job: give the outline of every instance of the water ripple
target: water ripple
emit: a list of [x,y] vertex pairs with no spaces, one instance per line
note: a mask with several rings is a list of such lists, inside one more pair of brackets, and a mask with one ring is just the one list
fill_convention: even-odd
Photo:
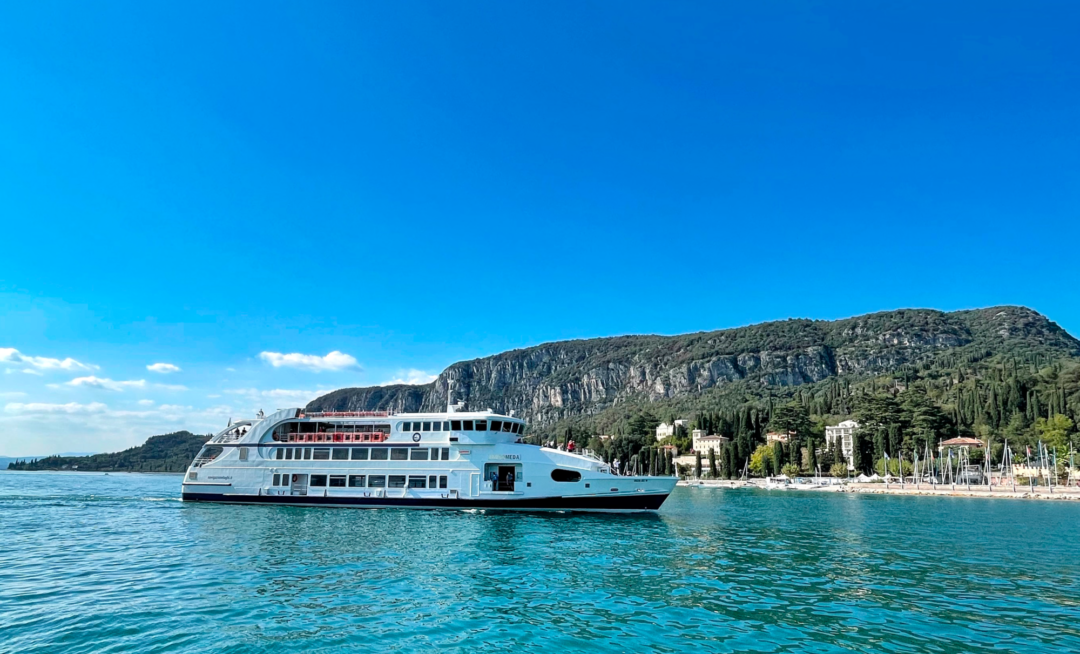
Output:
[[6,547],[0,574],[0,652],[495,651],[673,652],[694,649],[713,652],[1080,652],[1080,572],[1071,548],[1080,536],[1080,508],[1071,504],[690,489],[679,489],[658,516],[314,509],[288,507],[188,505],[179,502],[176,476],[0,473],[0,511]]

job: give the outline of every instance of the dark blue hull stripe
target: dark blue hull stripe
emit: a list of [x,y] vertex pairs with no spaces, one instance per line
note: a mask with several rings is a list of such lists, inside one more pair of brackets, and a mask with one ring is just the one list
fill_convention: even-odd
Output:
[[556,510],[585,510],[650,511],[657,510],[667,498],[667,494],[647,494],[569,497],[510,499],[503,500],[454,498],[382,498],[325,496],[317,495],[294,496],[193,493],[184,492],[181,497],[185,501],[195,501],[252,504],[345,506],[361,508],[402,507],[469,509]]

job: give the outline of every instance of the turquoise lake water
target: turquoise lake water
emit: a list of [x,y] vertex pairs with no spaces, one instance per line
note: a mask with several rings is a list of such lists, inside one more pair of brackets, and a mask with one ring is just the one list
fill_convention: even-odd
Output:
[[0,522],[4,545],[0,563],[0,652],[302,652],[361,651],[670,652],[1080,652],[1080,505],[1071,503],[679,488],[656,516],[339,509],[192,505],[178,501],[180,476],[0,472]]

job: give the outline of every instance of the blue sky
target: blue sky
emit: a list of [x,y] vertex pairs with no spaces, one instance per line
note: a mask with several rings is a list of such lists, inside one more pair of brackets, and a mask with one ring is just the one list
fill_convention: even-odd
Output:
[[452,362],[552,340],[631,333],[683,333],[792,317],[829,319],[900,307],[964,308],[1024,303],[1080,334],[1075,247],[1080,193],[1080,6],[1073,2],[833,3],[805,2],[59,3],[41,1],[0,6],[0,221],[5,241],[0,269],[0,455],[116,450],[172,429],[217,430],[230,417],[303,402],[323,391],[345,386],[426,380]]

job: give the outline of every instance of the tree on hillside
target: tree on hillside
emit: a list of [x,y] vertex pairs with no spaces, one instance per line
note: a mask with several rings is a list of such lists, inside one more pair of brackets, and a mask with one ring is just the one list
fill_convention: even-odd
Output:
[[710,448],[708,452],[709,468],[710,478],[715,479],[719,477],[719,472],[717,468],[716,452],[714,448]]
[[656,429],[661,423],[660,419],[646,409],[640,412],[629,421],[629,433],[632,435],[652,435],[655,439]]
[[702,460],[700,452],[695,452],[696,460],[694,469],[696,478],[700,479],[702,475]]
[[760,477],[769,476],[771,472],[772,454],[772,448],[767,445],[761,445],[753,451],[750,457],[749,464],[749,470],[751,474]]
[[811,436],[812,426],[807,408],[795,400],[774,408],[772,416],[768,424],[769,431],[781,433],[795,432],[797,440],[802,440]]
[[1064,449],[1068,446],[1069,436],[1073,429],[1074,425],[1072,421],[1067,416],[1060,414],[1056,414],[1048,419],[1039,417],[1035,423],[1034,428],[1040,439],[1049,446],[1055,449]]

